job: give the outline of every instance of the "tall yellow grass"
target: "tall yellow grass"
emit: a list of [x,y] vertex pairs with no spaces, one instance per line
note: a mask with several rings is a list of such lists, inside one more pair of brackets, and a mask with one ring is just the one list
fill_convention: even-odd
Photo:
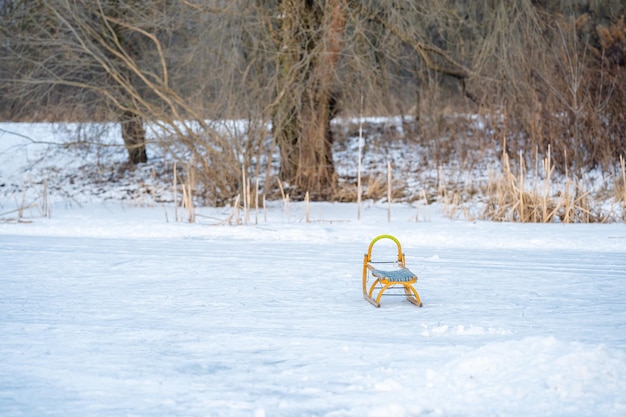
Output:
[[[566,171],[564,180],[554,182],[553,178],[555,169],[551,159],[550,148],[548,148],[547,155],[539,161],[538,153],[536,153],[535,169],[530,178],[525,163],[524,155],[520,152],[516,171],[512,166],[510,158],[505,152],[502,156],[501,172],[495,174],[491,173],[487,184],[486,195],[487,204],[482,215],[483,219],[498,221],[549,223],[558,221],[564,223],[603,223],[614,219],[614,210],[606,210],[601,207],[595,207],[592,203],[589,190],[585,190],[582,183]],[[623,182],[626,185],[626,175],[623,158],[621,158]],[[622,199],[626,200],[626,190]]]

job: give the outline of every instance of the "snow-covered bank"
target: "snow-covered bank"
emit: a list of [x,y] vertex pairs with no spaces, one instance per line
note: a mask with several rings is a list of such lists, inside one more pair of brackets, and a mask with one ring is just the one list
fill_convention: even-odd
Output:
[[[348,130],[342,131],[333,147],[334,163],[340,183],[336,198],[342,200],[356,200],[356,181],[360,142],[365,144],[362,155],[363,197],[382,201],[386,199],[387,162],[391,162],[391,172],[394,203],[411,202],[415,204],[440,203],[449,217],[467,219],[489,219],[499,221],[517,221],[522,217],[530,221],[587,223],[592,222],[624,222],[626,206],[623,178],[625,174],[616,166],[616,172],[591,171],[575,178],[552,171],[548,179],[537,163],[526,162],[526,178],[521,180],[508,163],[503,166],[502,155],[483,150],[472,156],[472,162],[456,160],[454,154],[449,155],[451,160],[434,163],[431,150],[409,137],[390,138],[380,133],[386,129],[402,130],[401,120],[379,120],[371,126],[371,137],[362,140]],[[178,183],[178,197],[173,192],[174,157],[156,143],[148,143],[149,162],[132,167],[126,165],[126,155],[118,126],[114,124],[56,125],[41,123],[0,123],[0,221],[24,207],[39,209],[43,206],[58,204],[77,206],[102,202],[113,203],[123,202],[127,206],[158,206],[181,202],[180,177]],[[262,188],[267,167],[265,160],[260,171],[249,166],[248,179],[253,183],[258,179]],[[211,196],[200,191],[194,197],[196,206],[215,205]],[[280,195],[275,181],[270,181],[269,189],[260,193],[271,199]],[[277,174],[279,157],[275,153],[270,171],[272,176]],[[148,129],[154,136],[156,129]],[[353,212],[349,219],[356,219]],[[519,183],[524,190],[517,189]]]

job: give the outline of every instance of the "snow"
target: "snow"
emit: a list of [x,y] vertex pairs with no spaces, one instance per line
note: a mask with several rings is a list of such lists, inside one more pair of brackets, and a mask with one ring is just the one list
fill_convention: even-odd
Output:
[[[244,225],[232,226],[219,222],[232,214],[229,208],[198,207],[198,223],[175,222],[173,205],[85,198],[72,194],[72,198],[51,196],[51,217],[41,217],[36,206],[26,211],[22,222],[13,221],[9,213],[0,224],[0,416],[332,416],[625,416],[626,409],[626,224],[527,224],[451,221],[433,207],[393,204],[389,223],[387,205],[369,201],[362,206],[360,221],[355,204],[313,203],[306,223],[305,204],[274,202]],[[421,277],[416,285],[425,307],[419,308],[400,297],[384,297],[378,310],[361,297],[362,258],[372,238],[385,232],[399,238],[410,269]],[[34,157],[42,149],[13,135],[0,135],[0,183],[6,184],[0,198],[0,213],[10,212],[20,200],[20,191],[6,190],[25,176],[44,175],[32,168],[33,160],[47,170],[52,162]]]

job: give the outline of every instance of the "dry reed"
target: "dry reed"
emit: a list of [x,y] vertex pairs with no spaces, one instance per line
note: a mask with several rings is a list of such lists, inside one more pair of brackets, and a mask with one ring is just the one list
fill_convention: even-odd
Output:
[[615,181],[614,186],[615,197],[614,195],[615,204],[620,207],[621,213],[621,220],[626,222],[626,158],[622,155],[620,155],[620,172],[621,176],[620,180]]
[[526,184],[525,179],[529,176],[524,163],[524,155],[520,151],[519,158],[519,166],[515,174],[508,154],[503,153],[500,173],[495,176],[491,175],[487,187],[487,203],[482,217],[489,220],[534,223],[549,223],[557,221],[564,223],[581,223],[604,222],[611,220],[615,213],[604,211],[600,208],[593,208],[590,190],[585,190],[582,182],[574,178],[566,171],[564,179],[557,183],[552,180],[555,168],[552,162],[550,148],[542,160],[543,180],[541,182],[538,159],[536,162],[530,189]]
[[184,183],[182,183],[183,197],[182,203],[184,208],[188,211],[188,223],[195,223],[196,216],[195,213],[195,208],[193,200],[193,191],[195,187],[196,182],[195,177],[195,171],[192,158],[190,162],[187,167],[187,174]]

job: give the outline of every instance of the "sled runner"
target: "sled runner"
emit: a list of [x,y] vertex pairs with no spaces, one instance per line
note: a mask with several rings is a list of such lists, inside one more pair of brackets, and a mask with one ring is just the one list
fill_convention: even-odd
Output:
[[[402,287],[404,294],[400,294],[391,292],[386,295],[402,295],[406,296],[407,300],[416,305],[422,308],[422,303],[418,294],[413,285],[417,282],[418,276],[405,267],[405,257],[399,241],[394,237],[390,235],[383,234],[378,236],[372,240],[369,246],[367,254],[364,255],[363,274],[363,295],[365,299],[376,307],[380,307],[380,301],[384,293],[389,289],[394,287],[398,288]],[[374,244],[382,239],[391,239],[397,246],[397,259],[393,260],[379,261],[372,260],[372,251]],[[390,264],[395,268],[391,270],[383,270],[376,267],[377,264]]]

